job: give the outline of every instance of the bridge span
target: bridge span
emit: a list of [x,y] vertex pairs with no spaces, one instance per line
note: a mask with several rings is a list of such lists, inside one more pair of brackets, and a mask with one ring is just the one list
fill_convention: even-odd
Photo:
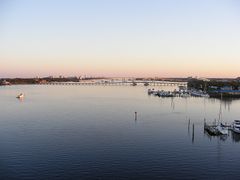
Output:
[[94,85],[111,86],[135,86],[139,85],[150,86],[187,86],[187,82],[180,82],[162,81],[82,81],[78,82],[50,82],[43,84],[46,85],[81,85]]

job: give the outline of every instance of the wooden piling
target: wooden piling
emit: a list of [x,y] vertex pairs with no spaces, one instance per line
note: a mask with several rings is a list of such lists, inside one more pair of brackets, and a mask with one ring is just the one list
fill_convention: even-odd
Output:
[[137,119],[137,112],[135,112],[135,122]]

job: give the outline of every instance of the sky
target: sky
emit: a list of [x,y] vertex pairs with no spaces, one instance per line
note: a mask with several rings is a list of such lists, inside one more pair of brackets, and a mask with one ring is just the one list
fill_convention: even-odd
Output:
[[0,78],[11,77],[62,76],[79,76],[83,75],[92,76],[133,77],[186,77],[190,76],[207,77],[240,77],[240,0],[203,0],[199,1],[189,0],[73,0],[0,0]]

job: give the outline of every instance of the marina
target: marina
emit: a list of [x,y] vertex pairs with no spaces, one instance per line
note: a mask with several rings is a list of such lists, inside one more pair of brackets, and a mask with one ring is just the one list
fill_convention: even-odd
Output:
[[208,98],[210,97],[207,93],[200,90],[187,90],[187,88],[186,88],[183,90],[179,89],[179,90],[174,89],[173,91],[159,90],[155,90],[154,88],[152,89],[148,89],[148,94],[151,95],[162,97],[204,97]]
[[220,124],[220,125],[212,123],[213,124],[206,124],[208,123],[204,122],[204,129],[210,136],[214,136],[227,135],[229,134],[229,131],[231,131],[236,134],[239,134],[240,136],[240,122],[239,120],[235,120],[231,123],[233,124]]

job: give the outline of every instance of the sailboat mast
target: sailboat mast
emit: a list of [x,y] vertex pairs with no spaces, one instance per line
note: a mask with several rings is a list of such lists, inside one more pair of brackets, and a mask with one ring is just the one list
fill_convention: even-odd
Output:
[[217,123],[222,123],[222,92],[221,95],[220,106],[219,113],[219,117],[218,121],[220,121]]

